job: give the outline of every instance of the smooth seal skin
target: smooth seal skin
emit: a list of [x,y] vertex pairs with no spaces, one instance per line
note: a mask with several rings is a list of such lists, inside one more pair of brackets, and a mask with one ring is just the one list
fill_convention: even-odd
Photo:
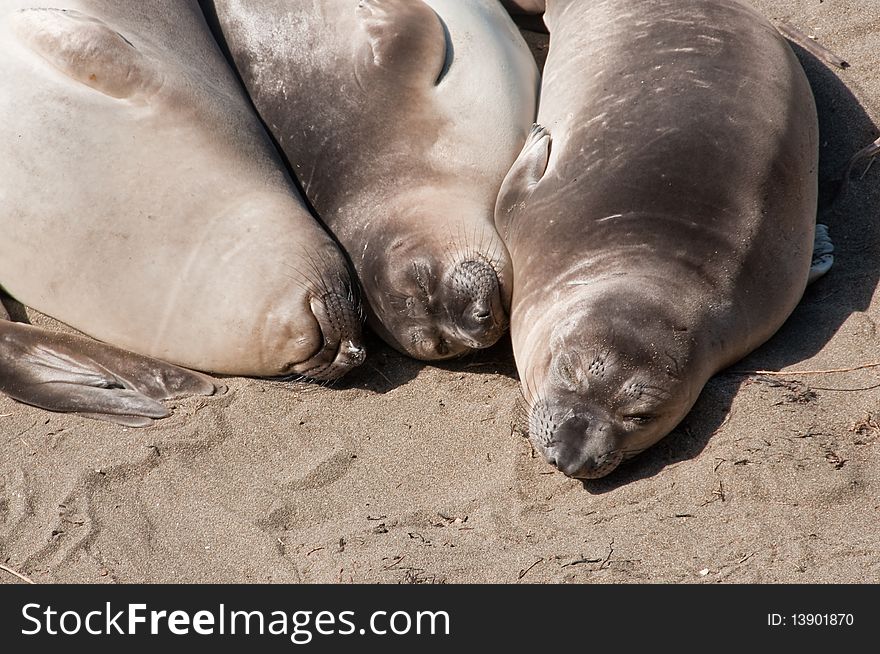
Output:
[[493,213],[500,184],[522,146],[535,115],[538,72],[529,50],[502,7],[494,0],[320,0],[302,3],[283,0],[215,0],[202,3],[213,17],[257,109],[289,161],[313,207],[350,256],[368,301],[370,325],[391,345],[419,359],[444,359],[494,344],[506,328],[511,288],[509,258],[494,228]]
[[[106,343],[183,367],[218,373],[263,376],[300,375],[321,380],[335,378],[363,359],[358,308],[344,255],[307,210],[210,31],[196,2],[164,0],[137,1],[59,0],[48,9],[25,1],[4,0],[0,6],[0,70],[6,90],[0,96],[0,140],[4,145],[0,173],[0,285],[15,299]],[[56,397],[41,391],[40,406],[65,406],[71,384],[98,387],[119,385],[88,373],[96,359],[55,335],[23,330],[5,320],[0,323],[0,384],[25,402],[36,389],[30,381],[59,375]],[[127,354],[109,349],[99,365],[128,370]],[[40,370],[21,368],[27,351],[37,352],[28,364]],[[120,398],[118,412],[138,409]]]
[[495,219],[513,261],[515,282],[511,314],[511,336],[527,405],[529,437],[538,450],[566,475],[586,479],[601,477],[666,435],[688,413],[709,377],[766,341],[789,316],[802,295],[810,272],[817,204],[818,129],[814,101],[804,73],[786,42],[762,16],[736,0],[615,0],[591,2],[548,0],[545,19],[551,35],[538,122],[501,190]]

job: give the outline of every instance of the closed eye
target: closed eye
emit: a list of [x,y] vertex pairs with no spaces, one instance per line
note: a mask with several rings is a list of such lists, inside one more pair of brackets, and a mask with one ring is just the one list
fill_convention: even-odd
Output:
[[423,271],[417,263],[413,263],[413,267],[415,274],[416,281],[420,290],[423,302],[427,304],[430,297],[426,276]]
[[646,425],[653,421],[657,416],[652,414],[640,413],[635,413],[623,416],[625,421],[634,425],[641,426]]

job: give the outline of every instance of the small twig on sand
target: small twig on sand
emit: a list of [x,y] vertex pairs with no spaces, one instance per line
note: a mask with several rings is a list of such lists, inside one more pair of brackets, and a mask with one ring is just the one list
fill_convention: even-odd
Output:
[[563,564],[562,565],[563,568],[576,565],[599,563],[603,561],[600,559],[580,558]]
[[614,550],[613,546],[614,542],[613,538],[609,544],[609,550],[607,555],[598,568],[600,569],[604,568],[609,562]]
[[880,388],[880,383],[872,385],[854,388],[843,388],[825,387],[811,386],[812,390],[826,391],[833,392],[858,392],[863,391],[872,390],[876,388]]
[[850,67],[849,63],[818,43],[812,38],[789,23],[781,20],[777,29],[785,36],[796,43],[815,56],[839,68],[844,69]]
[[382,567],[385,571],[398,569],[397,566],[402,562],[406,555],[400,555],[395,557],[394,556],[394,560],[390,565]]
[[532,569],[544,560],[543,558],[540,558],[537,560],[528,567],[524,569],[520,570],[517,578],[520,580]]
[[24,575],[3,564],[0,564],[0,569],[10,574],[27,583],[32,585],[36,585],[36,582]]
[[759,370],[734,370],[728,371],[732,374],[743,375],[791,376],[806,375],[816,375],[840,373],[851,372],[869,368],[880,367],[880,361],[851,367],[831,369],[813,370],[799,370],[781,371]]

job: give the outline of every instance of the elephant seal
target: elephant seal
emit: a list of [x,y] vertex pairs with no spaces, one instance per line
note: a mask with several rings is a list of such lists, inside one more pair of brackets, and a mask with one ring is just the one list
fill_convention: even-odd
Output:
[[[344,254],[309,213],[211,33],[195,0],[53,0],[51,9],[23,0],[4,2],[0,18],[0,70],[7,90],[0,97],[0,140],[5,146],[0,165],[0,285],[15,299],[104,342],[143,356],[202,371],[259,376],[301,375],[321,380],[334,378],[362,360],[358,309]],[[147,386],[157,380],[149,366],[133,365],[128,353],[94,344],[87,352],[71,340],[0,321],[0,386],[17,399],[61,410],[139,416],[138,385],[125,380],[132,376]],[[195,376],[181,387],[208,391],[204,376]],[[70,410],[72,393],[88,398]]]
[[302,3],[283,0],[203,0],[203,5],[225,44],[257,109],[286,156],[311,205],[350,256],[367,300],[369,324],[392,346],[418,359],[444,359],[493,344],[506,329],[511,286],[508,256],[494,228],[493,212],[501,182],[522,146],[535,115],[538,72],[528,48],[503,8],[494,0],[324,0]]
[[[501,188],[495,219],[515,268],[510,331],[526,404],[529,439],[548,461],[571,478],[599,478],[669,433],[688,413],[709,377],[765,342],[784,322],[801,298],[810,274],[817,206],[818,131],[815,104],[804,73],[787,43],[763,17],[738,0],[601,0],[594,2],[548,0],[545,16],[550,35],[538,122]],[[828,246],[820,232],[817,237],[817,276],[830,266]]]

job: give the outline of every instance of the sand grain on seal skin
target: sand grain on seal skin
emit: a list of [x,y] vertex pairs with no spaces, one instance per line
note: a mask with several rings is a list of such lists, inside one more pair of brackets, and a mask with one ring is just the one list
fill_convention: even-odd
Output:
[[[507,342],[445,367],[425,367],[371,341],[369,359],[337,388],[302,389],[229,379],[231,399],[182,400],[171,418],[144,432],[41,412],[0,397],[0,562],[38,582],[229,581],[595,583],[661,582],[666,583],[874,583],[880,580],[880,472],[876,464],[880,442],[880,390],[877,370],[768,380],[724,373],[711,379],[691,413],[672,434],[610,477],[585,487],[552,471],[508,425],[519,391]],[[744,370],[810,370],[852,367],[878,359],[880,251],[880,169],[876,163],[828,218],[837,249],[835,268],[811,289],[779,334],[735,367]],[[753,4],[769,17],[788,21],[852,64],[845,72],[806,62],[818,101],[821,132],[820,180],[832,179],[853,153],[880,135],[880,50],[871,2],[821,3],[798,0],[760,0]],[[98,468],[108,471],[110,482],[92,482]],[[60,545],[53,545],[53,529],[65,528]],[[58,514],[70,501],[69,524]],[[19,581],[0,571],[0,584]],[[146,446],[159,444],[158,460]]]

